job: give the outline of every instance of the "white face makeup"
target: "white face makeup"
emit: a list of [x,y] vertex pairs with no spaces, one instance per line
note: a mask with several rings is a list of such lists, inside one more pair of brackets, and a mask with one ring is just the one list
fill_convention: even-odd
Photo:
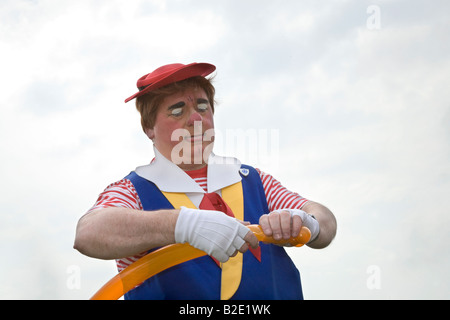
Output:
[[[153,141],[155,146],[160,153],[184,169],[191,170],[206,165],[205,161],[198,161],[198,159],[207,159],[207,155],[212,151],[212,139],[211,134],[214,130],[213,114],[211,106],[204,90],[192,88],[170,96],[163,100],[158,110],[154,128],[148,130],[147,134]],[[174,155],[179,160],[174,161]],[[207,132],[208,139],[205,138]]]

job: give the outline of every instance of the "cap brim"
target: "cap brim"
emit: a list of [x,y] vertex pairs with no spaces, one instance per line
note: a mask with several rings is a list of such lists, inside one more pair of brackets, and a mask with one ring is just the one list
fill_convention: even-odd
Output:
[[126,103],[134,99],[151,91],[158,89],[167,85],[193,77],[198,76],[206,77],[207,76],[216,70],[216,68],[214,65],[206,63],[192,63],[174,71],[166,76],[153,83],[149,85],[144,89],[136,93],[130,97],[125,100],[125,104]]

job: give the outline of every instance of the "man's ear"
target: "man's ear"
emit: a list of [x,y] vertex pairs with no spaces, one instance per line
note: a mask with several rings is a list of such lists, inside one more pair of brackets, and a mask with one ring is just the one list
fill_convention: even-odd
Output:
[[153,129],[146,128],[145,131],[146,135],[148,136],[150,140],[153,140],[155,135],[154,134],[154,129],[152,128]]

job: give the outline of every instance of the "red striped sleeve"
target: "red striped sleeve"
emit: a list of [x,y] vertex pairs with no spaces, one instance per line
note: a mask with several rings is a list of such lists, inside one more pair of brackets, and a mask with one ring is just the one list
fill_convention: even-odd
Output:
[[[96,209],[111,207],[122,207],[126,208],[139,210],[143,210],[141,202],[137,193],[132,183],[127,179],[123,179],[110,185],[100,194],[96,202],[89,212]],[[143,257],[146,253],[145,251],[144,253],[130,257],[120,259],[116,259],[116,265],[119,272],[129,266],[129,265]]]
[[91,211],[95,209],[111,207],[122,207],[139,210],[143,210],[141,202],[137,193],[132,183],[127,179],[123,179],[108,186],[99,196],[95,204],[89,211]]
[[144,253],[130,257],[119,259],[116,260],[116,264],[119,272],[120,272],[127,267],[133,263],[137,261],[141,258],[147,254],[147,252],[144,252]]
[[301,209],[305,205],[308,200],[304,198],[297,193],[292,192],[287,189],[278,181],[272,176],[258,169],[256,169],[260,175],[263,186],[265,192],[268,205],[270,211],[287,208],[294,209]]

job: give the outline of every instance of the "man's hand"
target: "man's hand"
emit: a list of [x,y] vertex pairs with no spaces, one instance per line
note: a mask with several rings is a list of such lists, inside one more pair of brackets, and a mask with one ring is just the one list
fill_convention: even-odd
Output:
[[271,236],[276,240],[287,240],[292,237],[296,237],[300,232],[302,225],[311,230],[311,242],[319,235],[319,224],[314,218],[314,217],[301,210],[295,209],[284,209],[282,210],[278,210],[261,216],[259,222],[260,226],[262,227],[263,231],[266,236]]
[[236,219],[228,216],[219,211],[191,209],[182,206],[178,218],[175,228],[175,241],[178,243],[188,243],[196,248],[204,251],[221,262],[226,262],[231,257],[237,254],[238,251],[244,253],[249,249],[249,245],[253,248],[258,248],[258,241],[255,235],[246,226]]

